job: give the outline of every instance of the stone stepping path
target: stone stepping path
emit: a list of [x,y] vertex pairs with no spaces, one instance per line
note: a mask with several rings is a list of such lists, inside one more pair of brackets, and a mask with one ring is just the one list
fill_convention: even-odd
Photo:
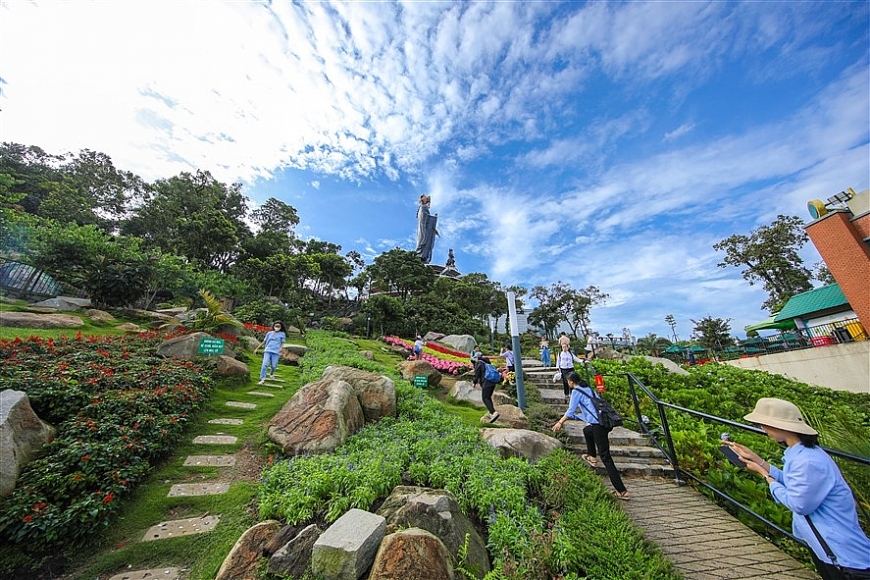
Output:
[[200,496],[209,495],[219,495],[227,492],[229,488],[229,483],[196,483],[192,484],[173,484],[166,497]]
[[210,424],[237,425],[241,425],[245,422],[241,419],[225,418],[216,418],[218,419],[213,419],[207,422]]
[[198,436],[193,439],[193,444],[211,444],[215,445],[226,444],[235,444],[238,440],[238,438],[234,436],[222,435],[201,435],[203,436]]
[[152,541],[169,538],[204,533],[212,530],[220,522],[220,516],[202,516],[204,517],[191,518],[176,520],[162,522],[148,529],[142,539],[143,542]]
[[273,393],[264,392],[260,391],[250,391],[246,393],[249,395],[264,397],[268,397],[271,398],[275,397],[275,394]]
[[183,465],[183,466],[198,467],[231,467],[235,465],[236,461],[236,457],[233,455],[198,455],[194,456],[188,456]]
[[178,580],[180,577],[180,569],[173,567],[168,568],[158,568],[117,574],[109,578],[109,580]]
[[230,407],[246,409],[256,409],[256,404],[234,401],[229,401],[224,404]]

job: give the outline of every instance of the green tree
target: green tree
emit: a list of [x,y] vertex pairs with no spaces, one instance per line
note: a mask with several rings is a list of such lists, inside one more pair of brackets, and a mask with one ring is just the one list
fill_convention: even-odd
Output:
[[672,336],[673,334],[674,343],[678,343],[678,339],[675,330],[677,324],[675,318],[672,314],[668,314],[664,319],[669,326],[671,330]]
[[425,293],[431,288],[435,280],[435,275],[432,270],[417,257],[415,253],[395,248],[376,257],[373,262],[367,269],[375,286],[378,290],[395,294],[404,305],[412,294]]
[[541,326],[549,334],[563,322],[568,325],[575,338],[588,334],[591,321],[591,308],[595,305],[604,304],[609,297],[607,293],[602,293],[598,287],[590,286],[581,290],[575,290],[565,283],[558,281],[549,287],[537,286],[532,289],[531,296],[537,300],[539,304],[530,314],[529,321],[536,326]]
[[371,318],[373,326],[381,335],[390,334],[401,334],[405,328],[405,324],[403,320],[405,311],[401,301],[396,298],[383,294],[378,294],[371,297],[362,304],[361,312]]
[[184,173],[169,179],[159,180],[147,188],[144,197],[144,203],[133,212],[133,216],[122,224],[122,232],[140,237],[150,245],[185,257],[192,261],[227,272],[236,259],[242,242],[252,235],[244,220],[247,210],[246,199],[241,193],[241,184],[228,186],[214,179],[208,172],[199,171],[194,175]]
[[657,356],[662,351],[671,345],[671,341],[664,337],[659,337],[654,333],[649,333],[648,335],[637,340],[637,348],[639,352]]
[[800,217],[778,215],[776,220],[769,225],[762,226],[753,231],[749,235],[735,234],[713,245],[714,250],[725,252],[725,259],[717,265],[724,268],[728,266],[743,267],[741,274],[751,285],[761,282],[769,297],[761,306],[772,312],[778,312],[792,296],[812,289],[811,281],[812,273],[806,267],[798,252],[808,240],[803,221]]
[[256,235],[243,240],[243,251],[246,256],[259,258],[263,258],[278,253],[290,253],[294,252],[295,228],[299,223],[299,217],[295,208],[275,198],[269,198],[264,204],[251,213],[251,220],[260,227]]
[[711,351],[721,352],[727,347],[733,345],[734,341],[730,334],[730,323],[731,319],[714,318],[709,315],[697,321],[692,319],[694,326],[693,335],[700,345]]

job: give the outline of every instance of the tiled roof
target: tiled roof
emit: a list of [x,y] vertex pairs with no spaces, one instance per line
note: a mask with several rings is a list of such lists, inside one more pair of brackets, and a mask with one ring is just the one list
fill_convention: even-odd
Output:
[[793,296],[786,304],[776,317],[776,322],[805,316],[809,314],[843,306],[848,306],[849,304],[838,284],[834,283]]

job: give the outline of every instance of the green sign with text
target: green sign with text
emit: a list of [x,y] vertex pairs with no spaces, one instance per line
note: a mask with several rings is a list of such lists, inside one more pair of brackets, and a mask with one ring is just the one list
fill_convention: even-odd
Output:
[[413,382],[414,387],[424,388],[428,388],[428,375],[415,375]]
[[198,349],[199,354],[209,355],[220,354],[223,352],[225,340],[221,339],[207,337],[202,339],[201,340]]

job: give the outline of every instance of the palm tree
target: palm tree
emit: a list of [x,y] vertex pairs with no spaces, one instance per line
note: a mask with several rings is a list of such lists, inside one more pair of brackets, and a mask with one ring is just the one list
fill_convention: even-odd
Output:
[[664,337],[659,337],[654,333],[650,333],[646,336],[637,340],[637,347],[639,352],[656,356],[662,351],[672,344],[671,341]]

